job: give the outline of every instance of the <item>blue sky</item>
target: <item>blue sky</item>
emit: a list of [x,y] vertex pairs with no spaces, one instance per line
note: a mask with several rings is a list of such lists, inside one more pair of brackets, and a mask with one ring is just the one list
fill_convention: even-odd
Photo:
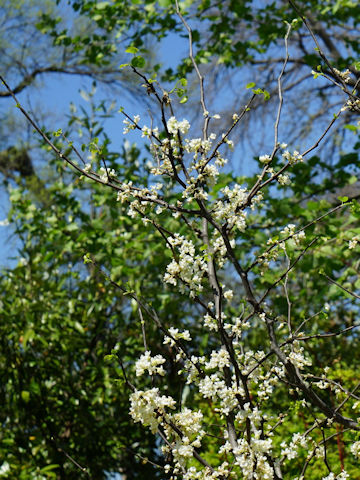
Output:
[[[33,110],[43,117],[49,119],[46,125],[50,130],[65,129],[68,121],[66,117],[69,113],[70,103],[89,109],[89,105],[80,94],[80,90],[91,91],[93,79],[83,76],[51,73],[39,76],[33,86],[27,88],[17,95],[18,101],[29,111]],[[12,225],[4,225],[10,206],[7,194],[2,187],[0,191],[0,266],[11,266],[17,263],[16,256],[17,240],[12,233]],[[175,67],[177,62],[186,51],[186,42],[173,35],[169,35],[166,41],[157,46],[159,56],[167,67]],[[124,141],[123,130],[123,115],[115,112],[114,118],[104,119],[104,127],[107,134],[112,140],[114,150],[119,149]],[[116,111],[122,106],[129,115],[141,114],[144,119],[149,116],[146,108],[141,110],[141,101],[135,101],[128,95],[121,95],[120,99],[116,101]],[[21,113],[16,107],[12,98],[0,98],[0,111],[4,117],[9,111],[22,121]],[[98,82],[94,101],[99,102],[105,98],[109,99],[109,87]],[[138,141],[140,136],[132,131],[126,138],[132,142]],[[12,145],[11,138],[8,145]]]

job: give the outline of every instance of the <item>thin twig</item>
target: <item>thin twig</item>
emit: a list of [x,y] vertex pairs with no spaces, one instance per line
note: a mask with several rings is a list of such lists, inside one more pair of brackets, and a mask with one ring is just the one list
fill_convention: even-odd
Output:
[[315,237],[299,254],[291,265],[289,265],[285,272],[281,275],[279,279],[272,284],[266,291],[261,298],[259,302],[260,305],[265,299],[273,288],[277,286],[288,274],[295,266],[301,258],[302,258],[309,248],[311,248],[314,243],[319,239],[319,237]]
[[55,446],[57,450],[64,454],[68,460],[69,460],[80,470],[87,475],[88,478],[91,478],[89,473],[87,467],[84,467],[81,465],[70,455],[62,448],[58,445],[54,437],[52,435],[51,439]]
[[145,351],[148,351],[147,343],[146,338],[145,326],[145,322],[143,316],[142,311],[139,305],[138,307],[138,311],[140,318],[141,327],[142,331],[142,334],[144,346]]
[[326,64],[330,70],[334,78],[335,78],[340,82],[342,86],[342,90],[349,96],[355,100],[360,99],[358,97],[348,90],[347,85],[342,77],[337,74],[330,62],[324,53],[311,27],[309,22],[305,16],[301,12],[293,0],[288,0],[291,6],[302,19],[314,42],[317,50],[319,54],[322,59]]
[[288,44],[288,40],[291,30],[291,24],[287,23],[287,30],[286,34],[284,38],[285,42],[285,57],[281,71],[278,78],[278,88],[279,104],[278,108],[277,115],[274,127],[274,149],[278,146],[278,131],[280,120],[283,102],[282,82],[282,78],[284,74],[287,64],[289,57]]
[[351,392],[349,392],[345,399],[341,402],[335,410],[335,412],[338,412],[345,404],[353,395],[360,386],[360,381],[354,388]]
[[331,278],[326,274],[322,272],[321,274],[326,277],[328,281],[334,284],[342,290],[344,291],[355,298],[360,299],[360,296],[352,292],[348,289],[344,287],[340,284]]
[[261,255],[245,270],[247,273],[251,270],[258,264],[259,264],[263,256],[267,254],[281,243],[286,241],[292,238],[301,232],[305,230],[314,224],[317,223],[325,217],[334,213],[338,210],[350,204],[350,201],[348,201],[343,203],[339,204],[325,213],[314,219],[309,222],[305,225],[283,239],[279,240],[275,242]]
[[189,57],[193,65],[197,75],[199,81],[200,93],[200,101],[202,108],[204,118],[203,135],[203,140],[206,140],[208,136],[207,132],[208,128],[209,118],[209,114],[207,110],[205,102],[204,85],[204,79],[200,71],[196,61],[194,57],[193,50],[193,46],[192,29],[186,21],[180,11],[178,0],[175,0],[176,12],[186,29],[188,33],[189,47]]
[[287,323],[290,337],[291,335],[292,337],[291,315],[291,307],[292,305],[289,297],[288,286],[288,273],[290,272],[291,264],[290,259],[287,253],[286,248],[286,244],[284,247],[284,252],[287,260],[288,268],[285,276],[284,283],[284,290],[287,302],[288,311],[287,312]]

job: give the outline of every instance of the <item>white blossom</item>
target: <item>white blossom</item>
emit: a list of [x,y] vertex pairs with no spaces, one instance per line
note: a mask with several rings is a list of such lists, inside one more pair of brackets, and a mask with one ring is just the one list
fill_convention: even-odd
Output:
[[322,478],[322,480],[335,480],[335,474],[331,472],[330,474],[325,477]]
[[284,174],[280,174],[277,178],[278,183],[281,185],[290,185],[291,183],[290,177],[288,175]]
[[141,130],[142,130],[142,134],[141,137],[145,137],[150,138],[153,136],[157,136],[159,135],[159,131],[158,127],[152,128],[148,127],[145,125],[144,125]]
[[218,331],[218,325],[216,319],[208,313],[204,315],[204,326],[210,330],[211,331]]
[[296,150],[291,154],[288,150],[286,150],[282,153],[282,157],[292,165],[303,161],[303,158],[301,154]]
[[342,72],[340,71],[336,68],[334,68],[335,73],[341,78],[343,79],[345,83],[348,83],[350,81],[351,77],[351,73],[349,69],[347,69]]
[[270,155],[266,155],[268,154],[259,156],[259,161],[262,163],[266,164],[270,162],[271,160],[271,159]]
[[336,475],[332,472],[328,475],[327,476],[322,478],[322,480],[345,480],[349,478],[349,475],[344,469],[339,475],[335,476]]
[[176,342],[174,341],[180,339],[186,341],[191,341],[191,338],[190,333],[188,330],[180,331],[176,328],[172,327],[170,327],[168,331],[171,336],[166,336],[165,335],[163,344],[169,344],[172,346],[174,346]]
[[170,134],[176,135],[179,130],[182,134],[186,134],[189,131],[190,127],[190,122],[189,124],[188,120],[184,119],[180,122],[176,120],[176,119],[173,115],[167,122],[167,128]]
[[352,454],[356,457],[360,459],[360,441],[358,441],[353,443],[350,449]]
[[229,227],[235,226],[240,231],[244,231],[246,227],[246,214],[242,207],[246,202],[248,197],[248,193],[246,189],[235,183],[234,188],[226,187],[221,190],[224,196],[224,200],[218,200],[214,206],[214,217],[218,220],[227,221]]
[[288,355],[288,357],[297,368],[302,369],[306,366],[311,366],[312,362],[309,358],[305,358],[304,353],[304,348],[299,345],[299,342],[294,342],[293,345],[293,351],[291,351]]
[[166,414],[166,408],[175,409],[175,400],[169,396],[164,396],[159,394],[159,388],[153,388],[146,391],[136,391],[130,395],[130,400],[131,404],[130,409],[130,414],[135,422],[141,422],[144,426],[148,426],[153,433],[157,432],[158,427],[161,422],[161,414]]
[[132,122],[128,119],[126,117],[123,121],[123,122],[125,126],[123,132],[123,134],[127,134],[128,133],[132,130],[134,130],[140,121],[140,117],[139,115],[135,115]]
[[231,301],[233,297],[233,292],[232,290],[228,290],[223,293],[224,298],[228,300],[229,301]]
[[[175,236],[169,238],[168,241],[172,246],[177,248],[179,253],[177,260],[173,259],[167,267],[167,271],[164,276],[164,281],[175,286],[177,285],[179,279],[181,279],[183,283],[189,287],[190,291],[190,296],[194,297],[197,292],[202,290],[202,280],[204,275],[207,270],[207,266],[206,262],[202,256],[196,254],[194,245],[192,241],[186,239],[178,234],[173,235]],[[185,291],[183,284],[180,284],[180,291]]]
[[212,351],[210,357],[210,361],[206,363],[206,368],[208,369],[223,368],[226,366],[230,366],[230,356],[226,349],[221,349],[218,351]]
[[281,445],[282,448],[281,455],[286,457],[289,460],[296,458],[298,449],[299,447],[300,446],[306,449],[308,447],[308,443],[305,437],[299,433],[294,433],[290,444],[286,444],[286,442],[282,442]]
[[136,375],[139,376],[143,375],[147,370],[150,375],[158,374],[161,375],[165,375],[165,371],[161,364],[165,364],[165,359],[161,355],[157,355],[151,358],[151,351],[146,351],[140,358],[136,363]]
[[107,169],[104,167],[100,167],[99,171],[100,179],[101,180],[106,183],[108,183],[109,179],[109,178],[117,176],[116,175],[116,173],[114,169]]
[[360,237],[359,236],[358,236],[353,237],[349,242],[349,249],[354,249],[356,247],[360,240]]

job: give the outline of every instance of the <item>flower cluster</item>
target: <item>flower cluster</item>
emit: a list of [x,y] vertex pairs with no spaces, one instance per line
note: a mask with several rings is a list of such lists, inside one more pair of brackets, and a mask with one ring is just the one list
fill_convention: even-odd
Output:
[[295,366],[299,369],[303,369],[306,366],[310,366],[312,365],[312,361],[308,358],[305,357],[304,353],[304,349],[300,344],[299,342],[293,342],[292,347],[292,351],[288,354],[288,358],[290,359],[294,366]]
[[176,135],[179,132],[186,135],[190,128],[190,124],[187,119],[183,119],[181,122],[177,120],[173,115],[167,122],[167,128],[170,134]]
[[336,475],[332,472],[328,475],[327,476],[322,478],[322,480],[345,480],[349,478],[349,474],[344,470],[338,475]]
[[196,254],[194,245],[192,241],[186,239],[182,236],[176,233],[173,237],[169,237],[168,241],[170,245],[178,250],[178,259],[173,259],[167,267],[167,271],[164,276],[164,280],[165,282],[176,286],[179,279],[183,282],[180,285],[180,291],[185,292],[185,285],[189,288],[191,297],[193,297],[203,289],[202,282],[204,276],[207,271],[207,265],[205,259],[201,256]]
[[163,376],[165,374],[165,369],[161,366],[165,363],[165,359],[161,355],[157,355],[151,358],[151,351],[146,351],[140,358],[136,363],[136,375],[139,376],[143,375],[147,370],[150,375],[158,374]]
[[216,318],[208,313],[207,312],[204,316],[204,327],[210,330],[211,331],[218,331],[218,324]]
[[288,238],[289,236],[294,241],[296,245],[298,245],[305,239],[306,235],[304,231],[304,230],[299,231],[301,232],[295,233],[296,227],[296,225],[292,224],[288,224],[284,229],[280,231],[280,234]]
[[216,139],[216,134],[210,134],[209,138],[205,140],[204,140],[200,138],[189,139],[185,139],[185,148],[186,152],[191,153],[195,153],[194,159],[195,158],[197,158],[197,153],[205,154],[209,152],[211,148],[212,144],[212,140]]
[[355,248],[358,244],[360,240],[360,237],[358,236],[354,236],[349,242],[349,248],[350,250]]
[[290,177],[286,174],[281,174],[277,176],[277,180],[279,184],[284,186],[286,185],[290,185],[291,183]]
[[101,182],[102,180],[104,183],[108,183],[110,178],[116,176],[116,173],[114,169],[107,169],[104,167],[100,167],[99,172]]
[[225,367],[225,366],[229,367],[230,365],[230,358],[229,353],[224,349],[219,350],[221,351],[213,351],[211,352],[210,361],[205,364],[206,369],[212,370],[213,369],[221,369]]
[[[167,204],[160,199],[159,198],[159,191],[162,187],[161,183],[157,183],[148,188],[144,188],[140,189],[133,186],[133,181],[128,182],[123,182],[120,189],[117,194],[117,200],[122,203],[127,202],[129,203],[128,215],[133,218],[139,215],[144,214],[148,208],[152,209],[157,208],[157,212],[161,213],[161,206]],[[148,221],[146,218],[144,222]]]
[[213,401],[218,403],[216,410],[222,417],[226,417],[231,412],[238,407],[238,401],[236,396],[244,393],[241,387],[236,386],[236,384],[229,387],[226,384],[220,373],[212,373],[214,374],[208,375],[201,379],[198,386],[200,394],[205,398],[211,398]]
[[[274,471],[268,461],[268,454],[271,453],[272,445],[272,440],[269,438],[265,440],[260,438],[260,433],[259,429],[252,439],[251,444],[248,443],[244,438],[238,441],[237,448],[234,449],[235,462],[241,469],[244,478],[248,479],[255,478],[265,480],[272,480],[274,477]],[[256,472],[256,477],[253,473]]]
[[123,134],[126,134],[135,129],[140,121],[140,117],[139,115],[135,115],[133,119],[133,121],[128,120],[127,118],[123,120],[123,122],[125,126],[123,130]]
[[356,443],[355,441],[351,447],[351,452],[355,457],[360,459],[360,441],[357,441]]
[[222,222],[226,222],[229,228],[235,227],[240,231],[244,231],[246,227],[246,213],[244,208],[248,198],[248,194],[247,189],[241,187],[236,183],[233,188],[226,187],[221,190],[224,196],[224,200],[219,200],[215,203],[213,211],[215,219]]
[[[181,437],[176,434],[171,450],[175,460],[179,466],[186,465],[187,458],[192,457],[194,449],[201,447],[201,441],[206,432],[202,428],[203,414],[199,411],[193,411],[188,408],[184,408],[182,411],[171,415],[171,421],[181,432]],[[164,427],[168,438],[174,437],[173,429],[168,425]]]
[[141,137],[146,137],[150,139],[152,136],[156,137],[159,135],[159,131],[158,127],[152,128],[148,127],[145,125],[144,125],[141,130],[142,130],[142,134]]
[[241,317],[235,317],[225,323],[224,324],[224,328],[228,331],[231,336],[235,337],[234,343],[236,344],[237,342],[241,337],[244,331],[246,331],[250,326],[249,322],[245,322]]
[[165,335],[163,344],[170,344],[170,346],[174,346],[177,340],[191,341],[190,331],[186,330],[180,332],[178,328],[170,327],[168,331],[171,336],[166,336]]
[[303,161],[303,157],[296,149],[292,154],[287,150],[282,153],[282,157],[285,158],[283,159],[290,163],[290,165],[294,165],[295,164]]
[[347,69],[343,71],[341,71],[336,68],[333,68],[334,72],[342,79],[343,79],[345,83],[348,83],[350,81],[351,77],[351,73],[349,69]]
[[277,260],[284,246],[283,242],[280,243],[276,242],[271,238],[269,238],[266,245],[270,245],[270,247],[267,251],[260,253],[257,257],[257,261],[261,267],[261,272],[259,272],[263,275],[266,269],[268,269],[270,265],[270,262],[275,261]]
[[162,421],[162,416],[167,416],[166,409],[174,409],[176,404],[175,400],[169,396],[160,395],[158,388],[153,388],[146,391],[136,391],[130,395],[130,401],[131,405],[130,408],[130,414],[135,422],[141,422],[144,426],[148,426],[153,433],[157,432],[158,428]]
[[296,458],[298,451],[299,447],[308,448],[308,442],[305,436],[299,433],[294,433],[291,441],[288,445],[285,441],[281,443],[281,449],[282,447],[281,455],[285,457],[289,460]]
[[259,161],[264,164],[270,163],[271,159],[270,155],[265,154],[267,155],[262,155],[259,157]]

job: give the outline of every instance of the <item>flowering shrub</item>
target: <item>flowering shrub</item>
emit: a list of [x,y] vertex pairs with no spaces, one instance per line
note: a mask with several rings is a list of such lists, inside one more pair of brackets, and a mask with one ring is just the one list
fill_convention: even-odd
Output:
[[[243,110],[233,114],[230,126],[223,131],[218,127],[210,129],[220,117],[207,111],[203,78],[190,50],[189,57],[198,75],[202,113],[202,137],[198,136],[188,119],[177,119],[171,94],[162,95],[162,88],[133,65],[132,70],[144,83],[161,112],[161,124],[149,127],[143,124],[139,115],[132,118],[126,114],[124,133],[137,130],[148,142],[153,161],[149,170],[152,185],[145,188],[132,182],[118,182],[115,170],[107,168],[105,157],[101,167],[75,164],[30,120],[53,150],[79,171],[83,177],[113,189],[118,200],[127,207],[128,216],[152,226],[162,241],[169,259],[163,278],[165,291],[178,290],[189,297],[196,307],[193,324],[182,330],[168,324],[165,318],[151,307],[151,299],[145,299],[113,280],[119,289],[137,303],[145,350],[129,369],[119,358],[125,384],[129,388],[131,418],[159,436],[164,457],[163,472],[171,478],[189,480],[232,479],[304,479],[309,468],[318,469],[317,478],[325,480],[350,478],[342,463],[329,465],[328,456],[334,452],[334,441],[346,431],[349,453],[359,458],[359,403],[352,377],[339,381],[317,356],[316,343],[350,334],[356,337],[356,322],[338,328],[331,320],[335,306],[316,305],[309,298],[306,308],[301,304],[303,284],[296,282],[297,273],[317,249],[317,273],[354,301],[360,297],[326,273],[326,257],[330,250],[326,221],[337,212],[352,206],[352,216],[359,216],[358,206],[347,199],[312,218],[310,209],[301,221],[291,209],[286,213],[291,223],[281,225],[267,216],[279,196],[289,192],[292,182],[299,184],[296,173],[330,129],[321,133],[317,142],[302,153],[278,141],[278,130],[282,109],[280,100],[275,123],[273,152],[258,155],[260,168],[255,177],[244,182],[233,177],[226,182],[226,155],[234,146],[230,137],[246,115],[251,115],[254,98],[265,93],[262,89],[254,90]],[[147,346],[143,314],[158,327],[163,343],[162,354],[153,354]],[[188,395],[180,394],[177,399],[167,394],[167,374],[177,374]],[[356,251],[359,236],[343,239],[340,253],[347,259],[350,250]],[[348,102],[357,100],[355,93],[344,88],[344,105],[338,115],[350,108]],[[181,232],[172,230],[165,220],[174,217],[181,223]],[[279,97],[282,98],[282,77],[287,64],[287,56],[279,80]],[[191,38],[191,29],[177,7],[178,14]],[[350,71],[340,75],[347,83]],[[270,222],[265,230],[261,222],[265,219]],[[146,378],[139,389],[139,377]],[[342,240],[334,234],[334,244]],[[288,24],[286,47],[291,28]]]

